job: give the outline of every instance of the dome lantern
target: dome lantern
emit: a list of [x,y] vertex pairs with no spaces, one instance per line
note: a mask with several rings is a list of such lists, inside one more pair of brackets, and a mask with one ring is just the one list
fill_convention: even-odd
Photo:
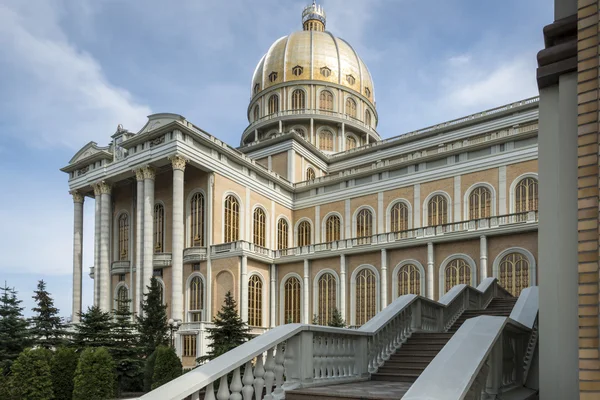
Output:
[[322,6],[316,4],[316,1],[313,1],[312,5],[305,7],[302,14],[303,29],[306,31],[318,31],[322,32],[325,31],[326,21],[326,14]]

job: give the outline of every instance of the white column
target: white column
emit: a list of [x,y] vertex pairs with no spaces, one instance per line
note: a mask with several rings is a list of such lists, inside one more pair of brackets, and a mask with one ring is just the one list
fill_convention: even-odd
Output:
[[242,225],[242,229],[245,233],[245,237],[242,237],[242,240],[246,240],[248,242],[253,242],[253,222],[252,224],[253,219],[251,201],[251,191],[249,187],[246,187],[245,192],[245,212],[246,218],[239,218]]
[[101,196],[99,188],[97,185],[93,185],[95,200],[95,214],[94,237],[94,306],[100,307],[100,232],[101,218],[100,220],[101,212]]
[[378,193],[377,214],[377,219],[378,223],[377,224],[378,227],[377,232],[379,234],[383,234],[385,231],[384,220],[385,222],[384,216],[385,218],[384,203],[384,195],[383,191]]
[[340,257],[340,312],[345,321],[346,319],[347,321],[346,308],[346,261],[345,256],[343,253]]
[[508,214],[507,209],[507,177],[506,166],[499,166],[499,180],[498,197],[499,195],[498,201],[499,207],[498,211],[499,215],[504,215]]
[[[143,236],[143,270],[142,293],[143,294],[147,293],[153,273],[153,260],[154,256],[153,245],[153,227],[154,199],[155,171],[152,167],[148,166],[143,168],[144,182],[144,201]],[[143,300],[143,296],[140,296],[140,300]]]
[[241,260],[240,273],[241,277],[240,282],[240,292],[241,296],[240,303],[240,316],[243,321],[247,323],[248,321],[248,281],[247,260],[247,256],[243,255],[245,256],[241,256]]
[[206,288],[206,316],[204,319],[207,321],[212,321],[212,264],[211,247],[213,243],[213,203],[214,173],[210,173],[208,180],[207,197],[206,206],[207,212],[205,217],[206,219],[206,251],[207,249],[206,276],[207,283]]
[[183,261],[184,239],[184,173],[186,161],[183,157],[176,156],[171,159],[173,171],[173,180],[172,245],[172,282],[171,286],[172,290],[171,307],[171,318],[183,321],[184,315],[183,292]]
[[387,296],[388,289],[387,280],[387,250],[382,248],[381,253],[381,305],[382,303],[381,309],[384,309],[388,305]]
[[270,301],[270,327],[273,328],[276,326],[276,286],[276,275],[277,271],[276,268],[276,264],[271,264],[270,281],[270,291],[269,295]]
[[[345,127],[345,123],[343,123],[341,124],[342,142],[342,151],[346,151],[346,142]],[[359,146],[359,144],[356,145]]]
[[487,246],[487,240],[486,236],[482,235],[480,238],[480,282],[487,278],[488,277],[487,268],[488,255]]
[[320,206],[318,205],[315,208],[314,232],[315,231],[314,243],[320,243],[324,241],[321,238],[321,223],[320,210]]
[[414,187],[414,205],[413,203],[414,219],[413,228],[420,228],[421,226],[421,203],[420,188],[420,184],[415,184]]
[[134,306],[136,314],[140,315],[141,309],[141,304],[143,300],[142,292],[143,272],[143,228],[144,206],[144,177],[142,169],[135,170],[137,183],[136,208],[136,231],[135,235],[136,239],[135,247],[135,269],[136,281]]
[[288,150],[288,160],[287,177],[289,182],[295,182],[295,152],[293,149],[289,149],[291,150]]
[[426,270],[427,276],[427,297],[433,300],[434,298],[434,252],[433,243],[429,242],[427,245],[427,272]]
[[304,263],[304,297],[303,301],[304,305],[303,307],[304,313],[303,323],[308,324],[311,322],[309,306],[309,297],[310,293],[309,289],[310,283],[309,284],[310,265],[309,260],[305,258]]
[[454,194],[453,205],[454,203],[453,220],[454,222],[458,222],[462,220],[462,205],[461,182],[461,176],[454,176]]
[[344,217],[345,233],[344,239],[348,239],[351,238],[352,234],[352,230],[351,211],[351,203],[349,199],[345,199],[345,213]]
[[72,304],[72,322],[77,323],[79,322],[79,313],[81,312],[82,298],[82,246],[83,224],[83,214],[84,196],[80,193],[74,190],[71,194],[73,198],[74,206],[73,255],[73,286],[72,291],[73,295]]
[[315,139],[314,126],[314,120],[312,117],[310,120],[310,140],[312,144],[316,146],[317,144]]
[[112,310],[112,297],[110,292],[111,288],[110,281],[111,274],[110,273],[110,240],[111,196],[111,186],[105,182],[98,183],[101,198],[100,229],[100,303],[100,307],[103,311],[108,312]]

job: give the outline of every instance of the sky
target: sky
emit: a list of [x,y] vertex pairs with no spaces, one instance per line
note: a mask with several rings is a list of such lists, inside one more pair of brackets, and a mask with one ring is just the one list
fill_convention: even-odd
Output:
[[[44,279],[64,317],[71,315],[73,203],[68,191],[67,175],[59,171],[82,146],[92,140],[106,146],[119,123],[132,132],[140,130],[149,114],[161,112],[179,113],[196,125],[236,147],[248,122],[246,116],[253,72],[261,57],[275,40],[301,28],[301,11],[310,0],[143,0],[0,0],[0,184],[0,284],[16,288],[28,315],[33,304],[32,295],[38,280]],[[499,2],[471,0],[321,0],[327,14],[327,30],[351,43],[368,66],[373,78],[379,118],[378,131],[383,139],[537,95],[535,77],[536,53],[543,48],[542,28],[553,20],[551,0],[506,0]],[[93,281],[87,275],[93,263],[93,198],[85,201],[83,307],[91,305]]]

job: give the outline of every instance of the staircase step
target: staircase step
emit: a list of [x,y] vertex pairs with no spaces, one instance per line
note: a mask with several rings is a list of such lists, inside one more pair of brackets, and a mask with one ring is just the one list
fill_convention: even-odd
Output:
[[426,367],[422,368],[402,368],[388,367],[384,365],[378,369],[378,374],[389,374],[387,373],[394,374],[398,373],[401,374],[419,374],[419,375],[423,372]]
[[415,382],[420,375],[420,373],[376,373],[371,375],[371,380],[378,381],[404,382]]
[[390,357],[398,358],[396,357],[416,357],[423,356],[421,357],[429,356],[434,357],[441,351],[439,350],[404,350],[400,349],[394,354]]
[[390,359],[385,362],[384,367],[390,366],[394,368],[402,369],[407,368],[420,368],[425,369],[429,365],[429,361],[411,361],[410,359],[406,360],[396,360]]
[[438,353],[431,355],[430,354],[424,355],[414,355],[416,354],[408,355],[403,355],[395,354],[390,357],[386,362],[413,363],[429,363]]
[[445,345],[445,343],[441,344],[428,344],[422,343],[414,344],[408,343],[403,345],[400,349],[404,349],[406,351],[416,351],[431,350],[440,351]]

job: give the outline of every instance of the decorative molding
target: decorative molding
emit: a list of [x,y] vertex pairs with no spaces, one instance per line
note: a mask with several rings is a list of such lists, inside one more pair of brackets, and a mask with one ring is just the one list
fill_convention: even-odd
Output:
[[169,158],[172,164],[172,169],[177,170],[185,171],[185,169],[187,161],[186,159],[180,156],[176,155]]
[[[149,147],[151,148],[159,145],[164,143],[165,141],[165,136],[167,135],[163,135],[149,141]],[[151,129],[150,127],[149,131]]]
[[146,166],[141,168],[142,170],[143,175],[144,179],[155,180],[156,174],[156,170],[151,166]]
[[144,179],[144,173],[143,168],[138,168],[140,169],[135,169],[134,172],[136,176],[136,180],[139,181],[143,181]]
[[86,166],[82,168],[77,170],[77,176],[80,176],[85,174],[89,171],[90,167],[88,164],[87,166]]
[[102,182],[97,183],[94,188],[94,192],[96,195],[109,194],[110,196],[112,189],[112,185],[109,183],[105,181],[100,181]]
[[84,201],[84,195],[83,195],[79,192],[75,190],[76,191],[70,191],[69,193],[72,195],[74,204],[75,203],[83,203]]

